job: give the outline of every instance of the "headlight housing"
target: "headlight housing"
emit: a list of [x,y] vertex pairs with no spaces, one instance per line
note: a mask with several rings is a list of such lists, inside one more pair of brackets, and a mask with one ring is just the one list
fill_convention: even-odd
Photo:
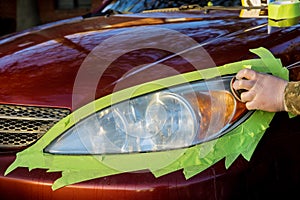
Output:
[[156,151],[162,151],[187,147],[202,143],[216,138],[221,136],[233,128],[242,121],[250,114],[243,103],[236,101],[232,94],[230,93],[229,84],[232,77],[228,76],[213,80],[199,81],[172,87],[143,95],[118,103],[98,111],[77,123],[50,143],[44,150],[46,153],[59,154],[111,154]]

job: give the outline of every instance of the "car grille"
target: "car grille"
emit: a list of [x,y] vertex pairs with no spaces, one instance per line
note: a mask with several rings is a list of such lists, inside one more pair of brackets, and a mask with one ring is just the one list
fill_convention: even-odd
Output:
[[66,109],[41,107],[10,105],[0,105],[0,148],[9,149],[15,149],[25,147],[33,143],[37,140],[43,135],[57,122],[69,114],[70,110]]

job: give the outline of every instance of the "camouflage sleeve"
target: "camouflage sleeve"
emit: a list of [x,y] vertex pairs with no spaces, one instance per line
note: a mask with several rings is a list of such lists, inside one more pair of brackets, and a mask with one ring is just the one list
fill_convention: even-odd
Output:
[[286,87],[285,89],[284,96],[284,101],[287,111],[293,113],[291,114],[300,115],[300,81],[298,82],[289,82]]

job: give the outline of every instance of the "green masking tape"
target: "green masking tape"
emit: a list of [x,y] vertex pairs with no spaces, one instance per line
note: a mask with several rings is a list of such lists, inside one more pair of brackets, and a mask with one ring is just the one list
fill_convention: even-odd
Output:
[[300,20],[300,17],[295,17],[297,18],[293,18],[278,20],[268,19],[268,25],[275,27],[288,27],[293,26],[298,24]]
[[268,18],[275,20],[279,20],[292,18],[296,18],[300,16],[300,2],[284,1],[277,1],[275,2],[271,2],[268,6]]
[[238,62],[228,64],[218,67],[192,72],[155,81],[114,93],[114,94],[121,98],[112,98],[112,95],[108,95],[82,107],[60,121],[56,124],[41,138],[33,145],[23,151],[18,153],[15,161],[6,170],[5,175],[19,167],[26,167],[30,170],[35,168],[48,169],[48,172],[62,172],[62,177],[55,181],[51,188],[54,190],[72,184],[88,180],[126,172],[131,172],[148,169],[157,177],[182,169],[186,178],[192,177],[225,158],[225,165],[227,169],[235,160],[241,154],[246,160],[250,160],[251,156],[273,117],[274,113],[266,112],[257,110],[243,123],[220,138],[204,143],[187,148],[168,151],[130,154],[112,155],[55,155],[44,153],[43,150],[53,139],[62,134],[69,128],[78,122],[74,115],[87,116],[96,110],[100,110],[110,104],[111,104],[113,99],[120,99],[125,100],[130,98],[129,94],[134,94],[130,90],[136,91],[137,88],[143,88],[139,95],[161,89],[158,85],[163,85],[167,87],[176,85],[184,82],[188,82],[216,77],[220,75],[234,74],[246,66],[251,65],[254,70],[271,73],[281,78],[288,79],[288,70],[282,66],[281,62],[277,59],[266,48],[259,48],[250,50],[261,58],[258,59],[245,60]]

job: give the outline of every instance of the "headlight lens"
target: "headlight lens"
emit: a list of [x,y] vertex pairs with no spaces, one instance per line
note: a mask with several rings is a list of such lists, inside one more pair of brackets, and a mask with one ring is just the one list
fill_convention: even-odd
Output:
[[109,154],[139,152],[160,151],[187,147],[211,140],[221,136],[236,125],[239,121],[246,117],[243,115],[247,112],[245,105],[235,100],[229,90],[229,83],[232,77],[225,77],[220,80],[200,81],[170,88],[151,93],[121,102],[99,111],[91,115],[78,123],[57,138],[45,148],[45,152],[56,154]]

